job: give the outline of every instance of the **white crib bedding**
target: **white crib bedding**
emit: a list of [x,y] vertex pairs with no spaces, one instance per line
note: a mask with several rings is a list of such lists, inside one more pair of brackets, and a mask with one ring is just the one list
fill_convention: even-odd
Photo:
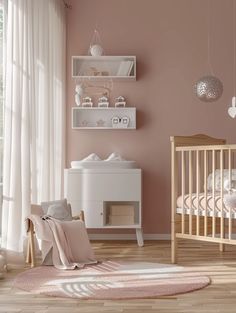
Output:
[[[193,216],[194,215],[205,216],[206,203],[206,199],[207,199],[207,216],[211,217],[213,216],[217,217],[221,217],[222,213],[224,218],[229,218],[230,214],[229,210],[224,204],[221,197],[219,192],[218,192],[216,193],[215,194],[215,200],[213,200],[213,196],[212,193],[208,193],[206,198],[205,194],[200,192],[199,197],[199,201],[196,194],[194,193],[193,192],[192,197],[188,194],[184,195],[184,204],[183,201],[183,197],[182,195],[178,197],[177,202],[177,207],[176,212],[181,215],[183,211],[183,213],[189,215],[191,211]],[[236,219],[236,208],[232,209],[231,210],[231,218]],[[221,212],[222,204],[223,206],[223,212]],[[191,205],[191,201],[192,203],[192,208]]]

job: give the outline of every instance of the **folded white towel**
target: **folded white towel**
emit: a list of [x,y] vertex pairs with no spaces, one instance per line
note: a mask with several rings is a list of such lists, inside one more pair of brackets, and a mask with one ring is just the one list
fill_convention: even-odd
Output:
[[124,159],[117,153],[113,152],[108,158],[103,161],[125,161],[125,159]]
[[91,154],[82,160],[83,161],[101,161],[100,157],[96,154],[94,153]]

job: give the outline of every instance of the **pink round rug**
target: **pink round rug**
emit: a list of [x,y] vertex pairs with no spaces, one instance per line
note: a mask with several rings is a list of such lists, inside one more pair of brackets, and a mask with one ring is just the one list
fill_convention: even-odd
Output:
[[34,293],[52,296],[77,298],[80,299],[100,299],[107,300],[124,299],[147,298],[152,298],[177,294],[184,293],[200,289],[206,286],[210,283],[210,279],[197,273],[185,270],[181,267],[177,266],[143,262],[133,262],[107,261],[102,263],[77,270],[59,270],[51,266],[47,266],[37,267],[26,271],[18,275],[14,283],[15,287]]

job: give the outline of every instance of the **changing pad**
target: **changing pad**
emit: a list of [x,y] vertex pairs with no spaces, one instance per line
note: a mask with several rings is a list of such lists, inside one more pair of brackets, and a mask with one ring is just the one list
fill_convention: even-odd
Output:
[[136,163],[135,161],[128,161],[124,159],[117,153],[113,152],[107,159],[103,160],[102,160],[94,153],[91,154],[87,157],[82,160],[76,161],[72,161],[71,164],[71,168],[76,169],[99,169],[103,168],[116,169],[124,169],[137,168]]
[[135,161],[108,161],[110,162],[103,160],[105,161],[72,161],[71,164],[71,168],[78,169],[94,169],[107,168],[124,169],[137,168],[136,163]]

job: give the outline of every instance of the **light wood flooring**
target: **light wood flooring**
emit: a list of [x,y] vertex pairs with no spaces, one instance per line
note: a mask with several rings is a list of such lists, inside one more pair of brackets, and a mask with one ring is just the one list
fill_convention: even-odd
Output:
[[[78,300],[59,298],[40,296],[34,296],[28,293],[18,290],[12,288],[12,283],[16,274],[25,268],[12,270],[8,273],[5,279],[0,281],[0,312],[51,313],[59,313],[63,312],[74,313],[74,312],[87,313],[93,312],[98,313],[116,313],[120,312],[127,313],[146,313],[150,312],[167,313],[211,313],[236,313],[236,246],[227,246],[224,253],[219,252],[218,245],[214,244],[202,243],[190,241],[180,241],[179,258],[179,265],[188,267],[209,276],[212,280],[212,284],[204,289],[190,293],[176,296],[157,298],[159,299],[146,299],[119,301],[98,301]],[[166,241],[146,241],[144,247],[137,247],[136,242],[93,242],[93,246],[95,250],[97,258],[101,260],[110,259],[115,259],[145,261],[164,263],[170,263],[170,243]]]

